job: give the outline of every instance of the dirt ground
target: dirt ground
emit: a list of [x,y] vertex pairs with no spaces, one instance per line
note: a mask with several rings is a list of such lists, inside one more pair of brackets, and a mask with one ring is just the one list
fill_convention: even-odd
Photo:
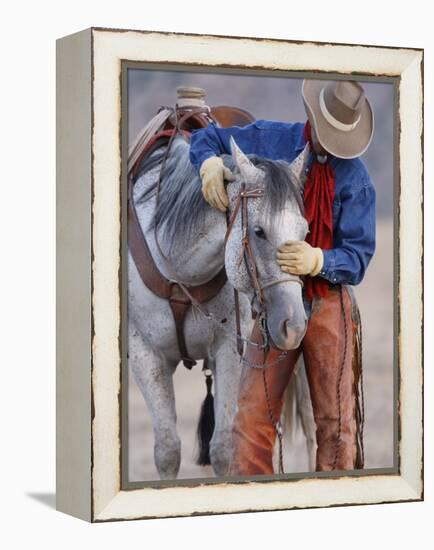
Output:
[[[389,467],[393,465],[393,274],[393,225],[391,220],[379,220],[377,227],[377,250],[362,284],[354,289],[360,306],[363,324],[363,335],[365,406],[366,419],[365,428],[365,464],[367,468]],[[194,461],[197,449],[195,434],[201,404],[205,394],[204,378],[199,365],[190,372],[180,364],[175,375],[176,404],[178,419],[178,429],[182,444],[182,458],[179,478],[212,477],[213,473],[210,467],[198,467]],[[159,479],[153,461],[153,436],[150,417],[143,399],[131,375],[130,377],[128,406],[129,418],[129,481],[146,481]],[[299,439],[292,448],[285,447],[285,469],[287,473],[307,470],[307,456],[303,440]]]

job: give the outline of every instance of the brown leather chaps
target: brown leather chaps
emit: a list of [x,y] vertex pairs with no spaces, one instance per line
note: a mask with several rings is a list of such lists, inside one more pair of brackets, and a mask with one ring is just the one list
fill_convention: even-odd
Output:
[[[233,429],[234,451],[231,469],[231,475],[261,475],[273,473],[272,455],[276,436],[276,431],[270,420],[270,413],[265,392],[263,376],[265,372],[269,396],[268,400],[274,419],[279,419],[283,404],[283,396],[299,355],[303,353],[310,390],[316,429],[317,444],[316,471],[355,469],[357,451],[356,436],[355,389],[352,359],[355,334],[355,324],[352,317],[352,299],[347,289],[342,286],[342,302],[340,286],[330,287],[327,297],[314,299],[306,333],[301,345],[298,349],[290,351],[284,360],[276,363],[280,350],[271,348],[266,358],[265,370],[243,365],[239,394],[238,407]],[[246,359],[253,364],[263,364],[263,352],[254,346],[247,346]],[[256,323],[251,338],[253,342],[260,343],[263,337]]]

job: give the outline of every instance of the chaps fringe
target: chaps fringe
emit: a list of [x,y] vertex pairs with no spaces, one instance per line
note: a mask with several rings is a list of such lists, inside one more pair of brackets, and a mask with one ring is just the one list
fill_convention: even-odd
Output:
[[363,437],[364,433],[364,400],[363,377],[362,326],[360,314],[357,304],[355,306],[355,319],[353,319],[353,331],[354,335],[353,342],[353,361],[352,365],[354,376],[355,409],[356,419],[356,444],[357,446],[356,469],[364,469],[364,442]]

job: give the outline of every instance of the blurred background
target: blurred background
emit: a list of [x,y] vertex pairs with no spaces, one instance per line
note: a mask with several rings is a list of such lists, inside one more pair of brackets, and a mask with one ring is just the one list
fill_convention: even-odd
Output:
[[[365,468],[384,468],[393,466],[393,214],[393,115],[394,93],[392,84],[365,82],[361,81],[374,109],[375,131],[371,145],[363,157],[375,186],[377,195],[377,248],[364,280],[355,290],[361,313],[363,325],[364,379],[365,397]],[[301,79],[275,76],[248,76],[244,74],[217,74],[166,70],[128,69],[128,146],[132,144],[142,128],[156,113],[160,106],[174,106],[176,101],[176,87],[181,86],[197,86],[206,89],[208,106],[231,105],[241,107],[251,112],[256,118],[292,122],[304,122],[306,117],[301,96]],[[174,376],[178,422],[178,430],[182,443],[182,460],[179,478],[213,477],[212,468],[196,466],[194,461],[197,449],[195,434],[201,404],[205,394],[204,378],[199,364],[190,372],[180,364]],[[132,376],[128,376],[128,442],[129,457],[128,472],[129,481],[146,481],[159,479],[153,461],[153,436],[150,415]],[[304,444],[301,439],[293,448],[285,448],[287,473],[306,471],[307,463]]]

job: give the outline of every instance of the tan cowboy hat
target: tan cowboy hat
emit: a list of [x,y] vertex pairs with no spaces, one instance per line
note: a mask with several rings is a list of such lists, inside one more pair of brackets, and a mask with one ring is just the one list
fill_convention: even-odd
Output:
[[365,95],[363,88],[357,81],[340,81],[304,80],[302,87],[302,95],[306,110],[319,142],[328,152],[339,158],[349,159],[357,157],[366,151],[372,139],[374,127],[374,119],[372,107]]

